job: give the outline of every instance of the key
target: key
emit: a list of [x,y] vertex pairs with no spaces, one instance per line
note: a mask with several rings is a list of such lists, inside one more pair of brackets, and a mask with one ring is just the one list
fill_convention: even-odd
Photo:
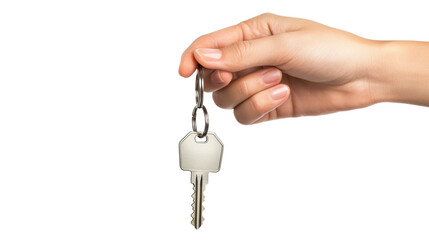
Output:
[[204,208],[202,204],[204,200],[204,194],[205,186],[208,182],[208,172],[218,172],[220,169],[223,151],[223,145],[222,143],[215,133],[209,132],[203,141],[197,141],[198,136],[198,132],[189,132],[179,143],[179,156],[180,166],[182,170],[191,172],[191,182],[194,186],[193,202],[192,207],[193,207],[192,220],[192,225],[197,229],[201,226],[204,219],[202,215]]

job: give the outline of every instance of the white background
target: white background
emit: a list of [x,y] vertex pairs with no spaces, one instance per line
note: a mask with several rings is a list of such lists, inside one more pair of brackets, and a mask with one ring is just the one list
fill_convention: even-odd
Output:
[[191,128],[191,112],[194,105],[194,77],[183,79],[177,73],[181,52],[198,36],[239,22],[265,12],[310,19],[372,39],[390,39],[429,40],[427,5],[422,1],[230,1],[5,1],[0,1],[0,239],[289,239],[429,239],[429,205],[428,108],[401,104],[385,103],[363,109],[322,116],[280,120],[253,126],[243,126],[236,122],[231,111],[217,108],[208,93],[204,99],[210,115],[211,130],[216,132],[226,146],[221,172],[211,175],[207,186],[203,227],[197,231],[190,224],[192,186],[189,173],[179,170],[177,143]]

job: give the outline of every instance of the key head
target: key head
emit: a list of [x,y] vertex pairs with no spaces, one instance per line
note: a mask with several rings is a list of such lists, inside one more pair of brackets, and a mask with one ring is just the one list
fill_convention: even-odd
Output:
[[182,170],[187,171],[191,171],[196,172],[200,171],[205,172],[217,172],[220,170],[221,162],[223,151],[223,145],[219,138],[217,137],[215,133],[209,132],[206,136],[206,141],[198,142],[196,140],[198,133],[196,132],[189,132],[179,143],[179,156],[180,166]]

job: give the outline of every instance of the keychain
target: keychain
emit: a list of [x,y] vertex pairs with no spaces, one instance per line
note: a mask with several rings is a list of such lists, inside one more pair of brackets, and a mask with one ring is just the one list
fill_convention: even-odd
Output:
[[[192,225],[197,229],[201,226],[204,219],[202,216],[204,196],[204,192],[205,186],[208,182],[208,172],[218,172],[220,169],[223,151],[223,144],[214,132],[208,132],[209,124],[209,118],[207,110],[203,103],[204,98],[204,89],[203,68],[198,64],[195,87],[196,99],[196,104],[192,112],[192,131],[187,134],[179,143],[179,155],[180,167],[182,170],[191,172],[191,182],[194,186],[193,202]],[[197,127],[196,118],[198,109],[202,109],[205,123],[203,131],[198,131]],[[196,140],[200,137],[200,141]]]

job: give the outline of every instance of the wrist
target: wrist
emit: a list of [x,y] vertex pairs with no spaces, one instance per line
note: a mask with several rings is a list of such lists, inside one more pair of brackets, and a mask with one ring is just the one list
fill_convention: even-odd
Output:
[[394,50],[396,46],[392,46],[392,42],[386,41],[375,41],[371,41],[371,57],[369,62],[368,71],[368,78],[370,89],[371,96],[374,103],[387,102],[395,101],[394,96],[395,95],[392,86],[394,85],[393,80],[389,75],[389,69],[391,69],[393,64],[392,59],[395,55]]
[[429,44],[424,42],[398,41],[372,41],[372,60],[368,70],[368,76],[372,98],[374,103],[383,102],[396,102],[416,104],[429,106]]

